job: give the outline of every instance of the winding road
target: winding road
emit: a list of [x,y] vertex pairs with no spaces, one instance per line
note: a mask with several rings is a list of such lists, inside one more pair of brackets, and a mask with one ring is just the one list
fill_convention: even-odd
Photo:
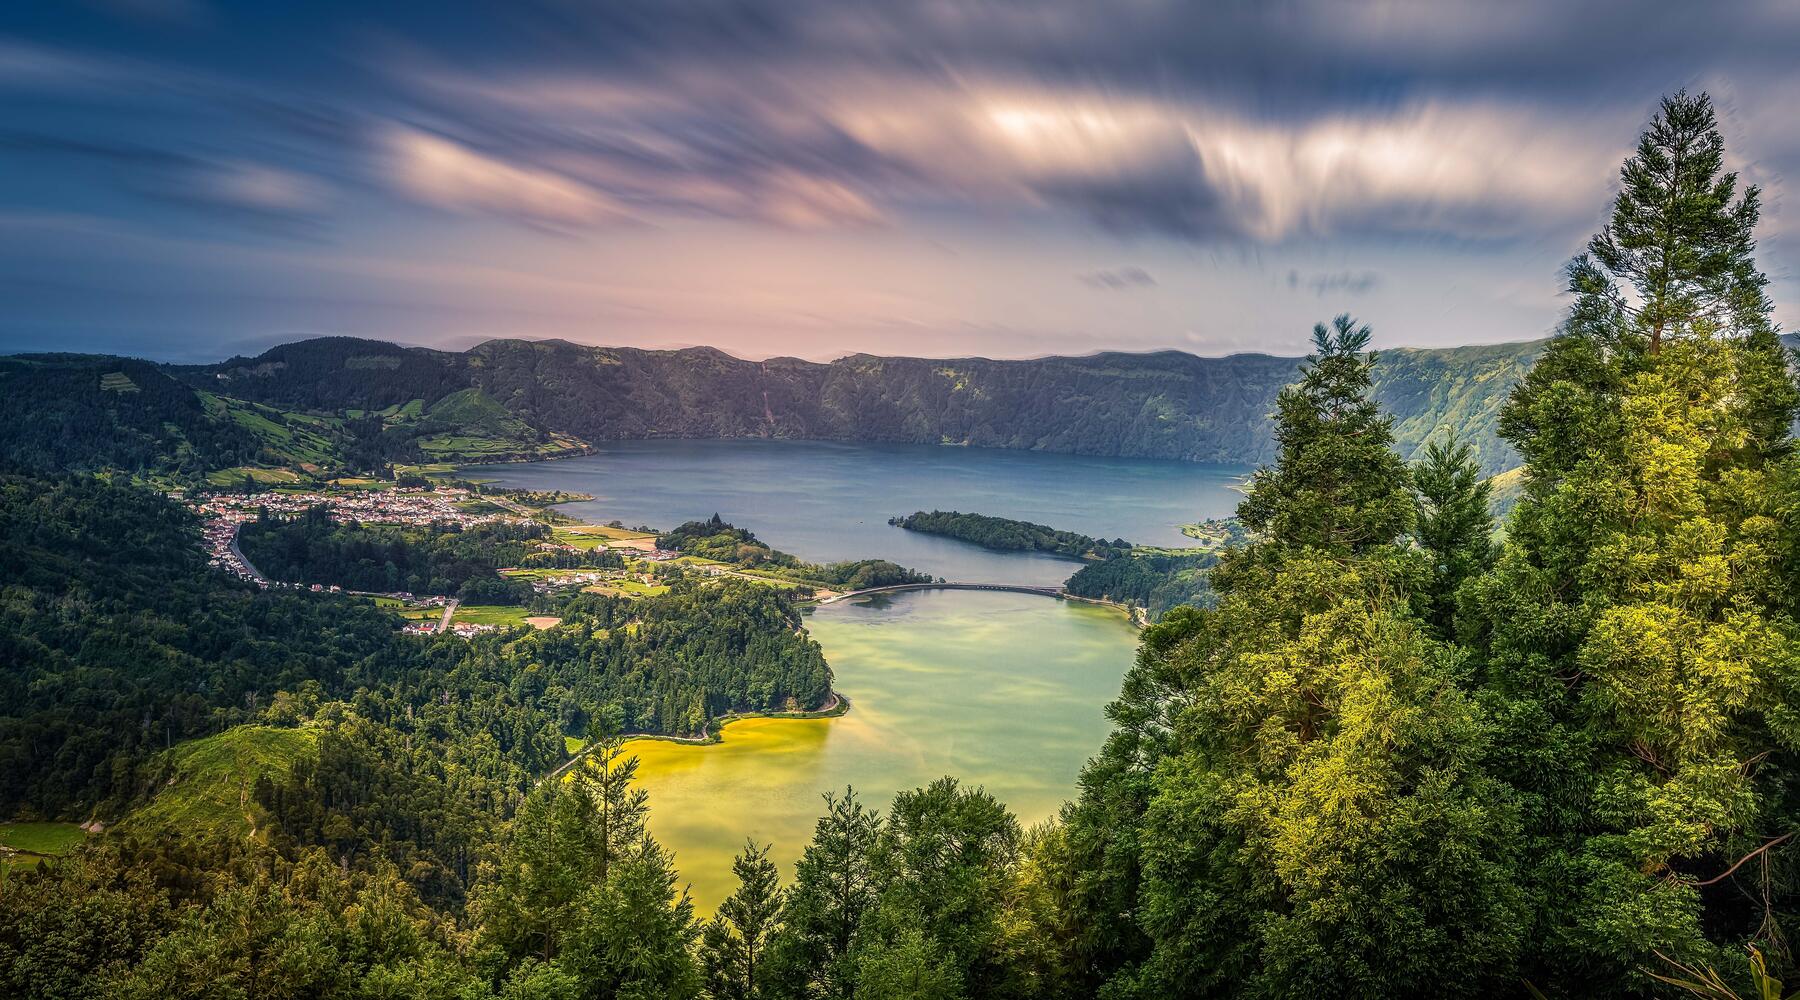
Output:
[[237,559],[241,566],[255,582],[262,586],[267,587],[270,583],[269,579],[260,572],[248,559],[243,553],[239,545],[239,534],[242,526],[242,521],[234,526],[229,545],[230,553]]

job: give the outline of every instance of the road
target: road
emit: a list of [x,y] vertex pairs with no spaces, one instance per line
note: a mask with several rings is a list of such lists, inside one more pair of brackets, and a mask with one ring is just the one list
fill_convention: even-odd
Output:
[[438,627],[438,632],[442,633],[448,630],[452,621],[454,615],[460,604],[459,599],[451,598],[446,605]]
[[250,577],[260,585],[266,587],[271,583],[245,556],[239,546],[238,536],[242,526],[241,522],[234,527],[229,546],[230,551]]

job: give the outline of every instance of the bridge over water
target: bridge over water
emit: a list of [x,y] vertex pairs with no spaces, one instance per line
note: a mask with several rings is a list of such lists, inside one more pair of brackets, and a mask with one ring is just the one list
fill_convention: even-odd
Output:
[[944,582],[887,585],[843,593],[819,600],[819,604],[824,605],[862,596],[903,591],[924,590],[973,590],[1024,593],[1120,609],[1126,611],[1135,625],[1144,626],[1148,621],[1145,609],[1109,600],[1068,594],[1065,588],[1007,584]]

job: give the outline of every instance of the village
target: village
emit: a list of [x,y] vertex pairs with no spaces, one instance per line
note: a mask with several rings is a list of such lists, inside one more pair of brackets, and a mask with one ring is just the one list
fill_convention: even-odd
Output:
[[[447,632],[466,638],[501,628],[501,622],[457,620],[459,600],[445,595],[418,596],[410,592],[347,591],[339,586],[272,580],[246,558],[237,542],[241,527],[267,513],[291,518],[318,507],[326,508],[333,520],[418,526],[451,525],[462,528],[490,522],[522,520],[532,512],[504,498],[485,496],[460,486],[441,485],[434,488],[389,488],[317,491],[279,490],[250,494],[223,493],[184,498],[190,508],[202,518],[202,540],[211,566],[262,587],[372,597],[407,620],[400,630],[407,635],[428,636]],[[501,575],[526,578],[534,592],[547,595],[576,586],[597,592],[639,595],[660,589],[654,566],[681,559],[681,553],[655,548],[653,535],[584,525],[564,529],[570,536],[538,543],[538,552],[577,552],[597,547],[615,547],[630,556],[625,568],[589,569],[505,568]],[[559,622],[558,618],[520,614],[519,621],[542,629]],[[686,568],[713,577],[725,572],[720,566],[699,565]],[[626,537],[593,537],[595,531]]]

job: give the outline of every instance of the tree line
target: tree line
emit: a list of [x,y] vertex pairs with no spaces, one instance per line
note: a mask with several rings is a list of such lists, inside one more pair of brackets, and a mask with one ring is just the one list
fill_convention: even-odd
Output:
[[845,561],[822,565],[807,563],[787,553],[772,549],[751,532],[724,521],[716,512],[710,519],[687,522],[657,537],[658,547],[724,563],[806,585],[820,585],[854,590],[899,584],[932,582],[932,577],[879,559]]
[[951,537],[997,551],[1043,552],[1072,558],[1103,560],[1130,550],[1132,545],[1122,539],[1106,541],[1032,522],[975,513],[935,511],[922,511],[889,519],[890,524],[908,530]]

